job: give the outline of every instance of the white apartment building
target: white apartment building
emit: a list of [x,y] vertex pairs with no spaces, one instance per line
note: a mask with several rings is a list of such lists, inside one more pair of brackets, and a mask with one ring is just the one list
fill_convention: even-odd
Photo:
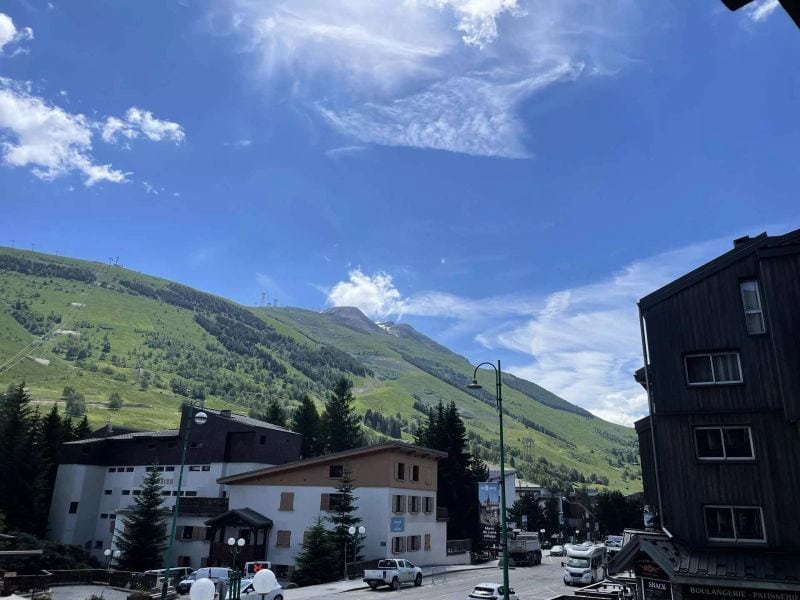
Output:
[[[306,532],[320,516],[330,530],[334,527],[326,519],[335,512],[339,495],[335,489],[346,468],[353,479],[356,510],[355,515],[361,518],[366,531],[361,543],[363,559],[368,560],[390,557],[405,558],[418,565],[440,565],[448,562],[447,549],[446,518],[437,518],[436,498],[437,490],[437,464],[447,453],[394,441],[377,445],[221,478],[218,482],[227,486],[230,510],[247,509],[270,521],[272,529],[266,539],[263,558],[271,561],[278,572],[287,572],[294,567],[296,557],[301,551]],[[217,523],[221,528],[217,539],[235,536],[242,521],[232,521],[226,524],[222,515]],[[217,558],[212,555],[209,560],[212,565]]]
[[[149,469],[156,469],[161,475],[165,507],[171,511],[176,501],[180,460],[186,425],[192,409],[187,406],[183,410],[180,428],[160,431],[139,431],[108,426],[94,433],[90,437],[63,445],[49,516],[49,538],[60,543],[81,545],[103,563],[105,549],[115,549],[114,541],[122,527],[122,517],[135,498]],[[218,481],[222,478],[267,466],[286,463],[299,459],[300,436],[286,429],[230,412],[205,409],[209,419],[202,427],[193,423],[188,440],[186,465],[184,470],[173,566],[203,567],[210,548],[205,520],[228,510],[227,487]]]

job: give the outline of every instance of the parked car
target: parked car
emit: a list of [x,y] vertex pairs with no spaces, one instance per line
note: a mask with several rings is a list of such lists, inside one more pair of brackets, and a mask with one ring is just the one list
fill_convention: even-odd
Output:
[[386,559],[379,561],[377,569],[365,570],[363,581],[368,584],[373,591],[381,585],[387,585],[397,591],[403,583],[412,583],[416,586],[422,586],[422,570],[406,560],[402,559]]
[[550,549],[552,545],[550,541],[544,540],[541,544],[542,549]]
[[559,545],[553,545],[550,551],[550,556],[565,556],[565,551],[563,546]]
[[[169,569],[170,575],[169,577],[171,586],[187,577],[192,571],[192,569],[188,567],[173,567]],[[166,575],[167,569],[156,569],[154,570],[148,570],[144,572],[146,575],[155,577],[154,587],[161,587],[163,584],[164,576]]]
[[[467,600],[499,600],[504,598],[504,589],[502,584],[498,583],[478,583],[469,595]],[[513,589],[509,587],[509,600],[519,600]]]
[[188,594],[192,585],[197,579],[207,578],[216,584],[217,582],[228,579],[230,574],[231,569],[223,567],[203,567],[179,582],[176,587],[176,591],[180,594]]

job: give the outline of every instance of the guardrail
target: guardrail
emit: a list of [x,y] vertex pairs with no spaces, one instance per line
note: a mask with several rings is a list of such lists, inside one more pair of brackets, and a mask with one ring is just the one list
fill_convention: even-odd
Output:
[[[43,570],[39,573],[29,574],[6,575],[3,579],[0,595],[7,595],[14,592],[21,592],[45,590],[54,585],[85,584],[100,583],[114,587],[127,588],[133,590],[146,590],[157,586],[157,575],[134,572],[99,569],[79,569],[77,570]],[[171,578],[171,585],[176,584],[178,577]]]

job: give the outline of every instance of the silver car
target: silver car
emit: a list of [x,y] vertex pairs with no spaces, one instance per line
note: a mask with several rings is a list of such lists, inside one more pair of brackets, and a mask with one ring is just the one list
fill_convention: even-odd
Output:
[[[467,600],[502,600],[504,597],[504,588],[502,584],[498,583],[479,583],[468,596]],[[509,588],[509,600],[519,600],[513,589]]]

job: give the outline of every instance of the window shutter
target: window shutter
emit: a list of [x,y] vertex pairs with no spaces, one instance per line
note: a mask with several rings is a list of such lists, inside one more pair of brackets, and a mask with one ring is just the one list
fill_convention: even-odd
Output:
[[280,498],[280,505],[279,510],[284,511],[293,511],[294,492],[282,492]]
[[432,471],[430,467],[425,467],[424,470],[424,480],[425,484],[430,485],[432,484]]
[[327,511],[329,510],[330,504],[330,494],[326,493],[322,493],[321,496],[320,510]]
[[431,534],[427,533],[424,536],[424,550],[428,551],[429,550],[431,549]]
[[206,539],[206,528],[204,527],[194,526],[193,530],[192,540],[203,541]]

